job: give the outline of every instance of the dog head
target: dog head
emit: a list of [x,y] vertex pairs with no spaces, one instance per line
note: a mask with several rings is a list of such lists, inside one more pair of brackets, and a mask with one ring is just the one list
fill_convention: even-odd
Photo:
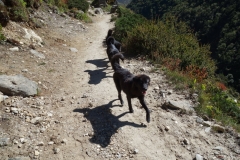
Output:
[[135,76],[134,76],[133,80],[134,84],[138,89],[141,93],[141,95],[145,95],[149,85],[150,85],[150,77],[144,74],[139,75]]

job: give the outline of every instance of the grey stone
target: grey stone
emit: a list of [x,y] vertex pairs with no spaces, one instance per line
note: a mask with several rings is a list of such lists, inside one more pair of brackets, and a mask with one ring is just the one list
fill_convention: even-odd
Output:
[[10,142],[9,143],[10,138],[0,138],[0,147],[7,146],[8,146]]
[[45,59],[45,55],[35,50],[31,49],[30,52],[30,53],[39,58],[44,59]]
[[10,51],[19,51],[19,48],[17,47],[12,47],[14,48],[9,48]]
[[0,90],[3,94],[11,96],[22,96],[24,97],[33,96],[37,94],[38,86],[36,82],[32,81],[21,75],[8,76],[6,75],[0,75]]
[[212,126],[212,122],[208,121],[203,121],[202,125],[203,123],[203,125],[208,127]]
[[79,51],[75,48],[70,48],[70,51],[75,53]]
[[215,150],[217,150],[221,152],[223,151],[223,147],[219,146],[216,147],[212,149]]
[[205,121],[201,118],[199,117],[196,117],[196,122],[201,124]]
[[211,127],[207,127],[205,130],[206,133],[210,133],[211,129]]
[[36,117],[32,119],[31,122],[32,124],[36,124],[40,123],[43,119],[42,117]]
[[103,10],[100,8],[95,8],[94,11],[95,14],[99,14],[102,15],[103,14]]
[[188,105],[181,101],[176,101],[170,100],[166,102],[165,102],[162,107],[165,108],[176,110],[184,110],[188,111],[192,110]]
[[217,124],[214,124],[212,127],[214,130],[220,133],[224,133],[225,132],[225,128],[224,127]]
[[59,148],[55,148],[53,149],[54,153],[55,154],[56,154],[60,152],[60,149]]
[[195,159],[198,160],[203,160],[203,157],[201,155],[197,154],[196,155]]

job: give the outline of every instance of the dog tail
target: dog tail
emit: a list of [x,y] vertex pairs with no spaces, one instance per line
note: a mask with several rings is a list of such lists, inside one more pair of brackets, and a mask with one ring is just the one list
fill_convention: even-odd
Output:
[[123,54],[119,52],[119,53],[116,54],[112,57],[111,62],[112,67],[114,71],[121,69],[122,69],[122,68],[119,63],[119,59],[121,59],[124,63],[124,58]]

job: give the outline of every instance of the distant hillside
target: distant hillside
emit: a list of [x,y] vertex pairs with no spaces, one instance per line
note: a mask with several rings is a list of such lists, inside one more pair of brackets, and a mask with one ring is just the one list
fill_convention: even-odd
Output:
[[134,12],[142,15],[149,19],[154,18],[163,18],[167,15],[174,15],[180,20],[185,22],[192,28],[199,40],[203,44],[211,44],[212,57],[217,61],[218,65],[218,73],[223,73],[227,77],[228,83],[232,85],[240,91],[240,55],[239,57],[240,49],[240,1],[230,0],[222,0],[220,3],[219,0],[204,1],[200,0],[144,0],[132,0],[130,4],[126,7],[134,11]]

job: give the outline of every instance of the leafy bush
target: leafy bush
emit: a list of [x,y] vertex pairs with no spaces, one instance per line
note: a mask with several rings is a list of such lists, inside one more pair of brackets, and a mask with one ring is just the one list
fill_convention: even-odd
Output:
[[240,122],[240,105],[235,98],[234,98],[229,94],[227,90],[222,91],[221,85],[217,87],[218,86],[213,85],[213,83],[208,83],[205,91],[200,92],[199,100],[200,104],[197,108],[198,113],[203,114],[201,115],[206,115],[211,118],[213,118],[217,120],[222,122],[223,124],[228,125],[235,126],[233,127],[239,128]]
[[23,21],[27,22],[29,19],[28,13],[26,7],[26,2],[23,0],[17,0],[13,1],[9,1],[9,5],[11,6],[10,10],[10,14],[9,14],[11,19],[15,21]]
[[69,0],[67,4],[68,4],[68,6],[70,9],[75,8],[76,8],[83,11],[84,12],[86,12],[89,8],[89,3],[85,0]]
[[23,0],[26,2],[26,6],[29,7],[36,8],[36,9],[40,7],[41,6],[42,0]]
[[77,13],[76,18],[81,20],[87,23],[91,23],[92,21],[92,19],[86,14],[88,13]]
[[132,32],[130,31],[137,25],[142,23],[147,20],[146,19],[140,15],[136,14],[132,12],[128,9],[121,7],[120,6],[118,12],[119,18],[116,20],[115,25],[115,29],[114,34],[115,38],[119,40],[119,41],[123,41],[125,37],[127,37],[128,32]]
[[169,58],[173,59],[173,61],[179,61],[179,65],[178,69],[181,71],[185,71],[193,76],[199,75],[199,79],[203,79],[213,75],[216,69],[214,61],[211,59],[210,55],[209,46],[199,46],[198,41],[194,35],[190,32],[185,24],[181,22],[176,23],[175,19],[169,19],[164,22],[159,20],[153,21],[145,21],[145,23],[139,24],[133,29],[127,33],[127,38],[125,42],[125,46],[127,50],[131,53],[146,55],[148,56],[156,62],[162,64]]
[[0,42],[5,40],[6,39],[2,32],[2,27],[0,23]]

